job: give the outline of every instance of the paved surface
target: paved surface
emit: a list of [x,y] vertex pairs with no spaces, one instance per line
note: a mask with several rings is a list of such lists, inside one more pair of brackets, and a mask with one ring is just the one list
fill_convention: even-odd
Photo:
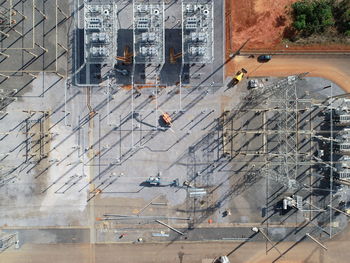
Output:
[[316,76],[331,80],[348,92],[350,92],[350,70],[349,66],[350,62],[350,55],[324,55],[279,55],[273,56],[272,60],[267,63],[258,63],[256,58],[248,58],[248,56],[237,56],[234,60],[230,62],[226,68],[226,72],[227,76],[232,76],[237,71],[241,69],[242,67],[248,70],[248,76],[252,77],[259,76],[283,76],[302,73],[309,72],[309,76]]
[[[261,234],[257,234],[252,231],[252,226],[261,227],[259,224],[247,224],[247,226],[228,226],[224,227],[219,225],[202,228],[197,228],[190,230],[186,228],[176,228],[184,234],[183,236],[173,231],[164,231],[164,229],[153,227],[150,229],[140,229],[129,228],[125,229],[120,227],[113,230],[114,238],[109,240],[112,243],[124,243],[128,242],[132,243],[136,241],[138,237],[137,234],[142,235],[144,241],[157,240],[144,234],[144,232],[156,233],[160,234],[162,230],[169,237],[158,237],[157,241],[166,243],[168,241],[208,241],[212,240],[221,241],[237,241],[235,242],[246,241],[252,242],[261,241],[266,241],[265,237]],[[6,233],[10,233],[17,232],[19,237],[19,245],[22,246],[26,244],[55,244],[78,243],[90,243],[90,229],[86,228],[38,228],[24,229],[14,228],[3,230]],[[271,239],[277,242],[297,241],[306,233],[312,233],[314,230],[312,225],[306,223],[293,226],[270,226],[269,229],[263,228],[264,233],[268,234]],[[126,233],[126,237],[120,238],[122,233]],[[103,233],[107,236],[107,230]],[[104,241],[100,239],[98,243]]]

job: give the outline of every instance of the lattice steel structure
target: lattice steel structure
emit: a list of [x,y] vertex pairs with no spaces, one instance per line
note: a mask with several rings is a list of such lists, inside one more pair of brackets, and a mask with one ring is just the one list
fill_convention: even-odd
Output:
[[265,172],[271,177],[285,185],[291,190],[295,189],[299,186],[296,181],[297,175],[297,168],[299,160],[298,147],[298,99],[296,85],[299,76],[290,76],[277,83],[254,89],[251,92],[247,97],[243,106],[241,107],[250,108],[263,104],[267,105],[265,111],[270,111],[274,113],[277,126],[275,130],[271,131],[260,131],[266,136],[270,134],[275,134],[276,136],[278,149],[273,152],[265,153],[266,167]]
[[296,76],[291,76],[274,86],[268,87],[274,90],[275,97],[270,102],[272,107],[279,110],[278,114],[277,129],[279,131],[277,137],[278,151],[278,155],[275,155],[268,160],[269,164],[271,168],[270,172],[274,172],[283,177],[283,179],[287,184],[289,189],[296,189],[297,185],[296,184],[298,159],[298,140],[297,136],[298,132],[298,125],[297,120],[298,110],[297,103],[298,105],[298,100],[296,88]]
[[[296,76],[291,76],[276,83],[251,90],[244,99],[238,110],[233,115],[241,116],[245,110],[256,110],[259,105],[259,112],[270,114],[269,118],[275,126],[271,125],[268,130],[263,124],[264,129],[248,132],[262,134],[264,135],[263,144],[271,142],[274,147],[265,150],[256,154],[265,157],[265,166],[261,174],[267,178],[279,182],[284,188],[279,192],[285,196],[298,196],[299,207],[294,207],[302,213],[306,220],[331,238],[341,228],[337,225],[340,221],[335,221],[335,212],[350,216],[339,208],[343,202],[347,202],[347,188],[350,184],[350,164],[349,160],[350,148],[350,134],[347,128],[349,111],[348,99],[344,99],[344,95],[332,96],[333,90],[332,85],[328,86],[331,95],[322,99],[317,99],[310,95],[308,91],[304,91],[298,83],[302,78],[303,74]],[[302,149],[303,145],[301,137],[311,144],[306,151]],[[314,190],[329,192],[320,198],[320,194],[314,194]],[[318,116],[316,129],[312,124],[313,120],[313,116]],[[334,198],[335,193],[341,197],[342,202]]]

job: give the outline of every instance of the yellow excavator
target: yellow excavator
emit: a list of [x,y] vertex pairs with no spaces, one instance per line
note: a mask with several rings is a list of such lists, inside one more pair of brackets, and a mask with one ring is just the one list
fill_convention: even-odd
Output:
[[244,76],[247,72],[248,71],[243,68],[240,71],[239,70],[230,82],[229,81],[228,88],[230,88],[236,85],[242,80]]

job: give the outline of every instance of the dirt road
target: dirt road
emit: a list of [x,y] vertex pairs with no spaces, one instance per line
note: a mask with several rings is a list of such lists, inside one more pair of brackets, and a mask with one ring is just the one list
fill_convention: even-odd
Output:
[[[285,242],[279,243],[277,246],[283,256],[282,258],[277,251],[272,249],[266,254],[266,242],[248,242],[244,243],[232,242],[191,242],[172,243],[116,244],[100,244],[96,245],[84,244],[45,244],[41,245],[25,244],[19,250],[10,249],[0,254],[0,262],[13,263],[58,263],[114,263],[118,262],[143,263],[211,263],[213,258],[220,255],[228,255],[232,263],[269,263],[273,262],[284,263],[347,263],[350,256],[350,251],[348,248],[350,245],[350,229],[348,228],[330,241],[323,243],[329,249],[326,251],[313,242],[307,239],[302,242],[297,243]],[[268,244],[267,246],[269,250],[272,247]]]
[[227,65],[226,70],[227,76],[231,76],[242,67],[248,70],[247,76],[251,77],[264,76],[286,76],[300,73],[309,72],[309,76],[323,77],[332,81],[348,92],[350,92],[350,56],[340,55],[331,55],[327,56],[323,55],[275,55],[269,63],[258,63],[256,58],[248,58],[248,56],[237,56]]
[[111,263],[119,262],[142,263],[195,263],[212,262],[211,259],[219,255],[228,254],[232,263],[269,263],[279,258],[278,262],[289,263],[299,263],[303,262],[314,263],[324,262],[331,263],[347,263],[350,256],[348,248],[350,244],[349,239],[343,238],[343,240],[337,240],[326,243],[328,251],[323,250],[319,246],[312,242],[292,243],[283,243],[278,245],[278,249],[285,255],[280,259],[279,254],[274,250],[269,251],[267,256],[265,250],[266,245],[264,242],[258,243],[247,242],[247,243],[228,242],[206,243],[184,243],[162,244],[145,244],[141,245],[131,244],[111,244],[92,246],[88,244],[62,244],[40,245],[24,245],[20,250],[9,250],[0,254],[0,262],[13,263],[47,263],[49,259],[49,263]]

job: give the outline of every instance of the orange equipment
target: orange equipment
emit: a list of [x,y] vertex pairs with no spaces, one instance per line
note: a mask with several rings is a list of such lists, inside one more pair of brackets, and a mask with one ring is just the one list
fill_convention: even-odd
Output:
[[170,57],[169,59],[171,64],[175,64],[177,59],[181,57],[182,57],[182,52],[175,54],[175,52],[174,48],[170,48],[169,54],[170,52]]
[[162,118],[165,123],[165,124],[170,126],[172,121],[172,120],[169,114],[167,113],[163,113],[162,116]]
[[132,62],[133,52],[132,54],[129,50],[129,46],[125,46],[124,51],[123,57],[119,56],[118,56],[115,58],[116,60],[124,62],[126,64],[131,64]]

